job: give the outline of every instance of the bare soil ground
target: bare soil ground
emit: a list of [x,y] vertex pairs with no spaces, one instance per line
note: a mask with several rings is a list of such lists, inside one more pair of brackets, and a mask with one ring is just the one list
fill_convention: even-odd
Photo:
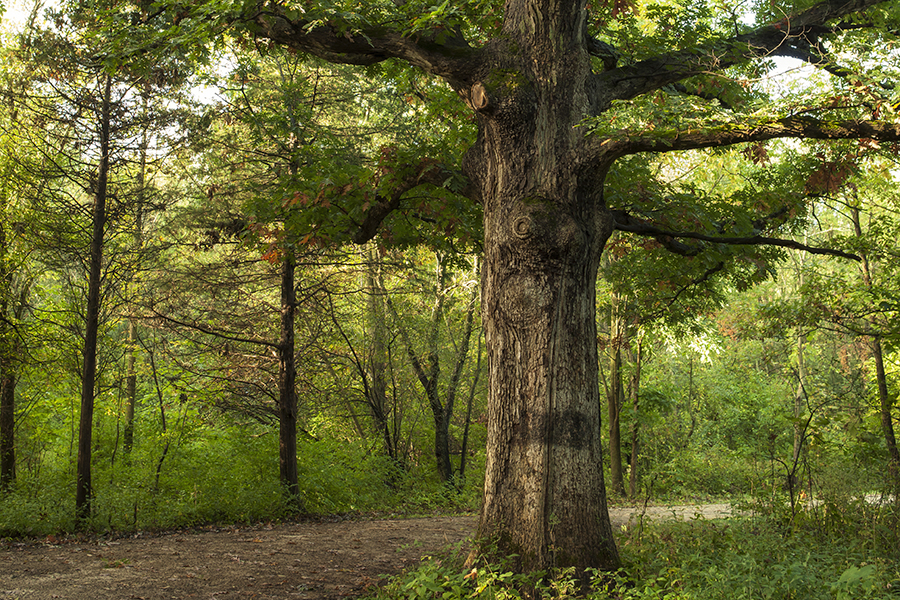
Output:
[[[414,566],[425,556],[434,556],[463,547],[475,528],[475,516],[464,516],[395,520],[360,520],[212,528],[156,535],[139,534],[119,539],[61,540],[51,536],[40,541],[0,543],[0,600],[29,599],[111,600],[214,599],[279,599],[327,600],[358,596],[382,580],[381,574],[393,574]],[[729,516],[727,504],[681,507],[648,507],[644,518],[715,518]],[[615,528],[638,520],[641,509],[610,509]]]

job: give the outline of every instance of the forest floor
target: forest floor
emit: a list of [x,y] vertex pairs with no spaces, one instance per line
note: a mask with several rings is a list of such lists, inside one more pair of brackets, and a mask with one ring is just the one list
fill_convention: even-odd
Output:
[[[391,520],[341,520],[243,526],[218,526],[158,534],[141,533],[119,538],[48,538],[28,541],[5,541],[0,544],[0,600],[27,599],[110,600],[215,599],[278,599],[327,600],[358,596],[383,580],[382,574],[393,574],[414,566],[424,557],[461,551],[475,527],[475,516],[460,516]],[[644,516],[652,518],[718,518],[730,515],[728,505],[648,507]],[[610,508],[614,529],[639,519],[642,508]]]

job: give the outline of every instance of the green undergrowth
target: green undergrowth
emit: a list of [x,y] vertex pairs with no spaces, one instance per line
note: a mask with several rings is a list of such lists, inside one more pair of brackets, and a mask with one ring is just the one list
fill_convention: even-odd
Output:
[[817,517],[785,521],[784,515],[713,521],[697,520],[653,523],[640,530],[622,530],[617,535],[624,567],[616,573],[592,573],[589,592],[582,588],[571,572],[515,574],[501,564],[476,563],[473,568],[463,568],[464,557],[458,553],[426,559],[418,569],[395,577],[376,593],[377,600],[411,599],[520,598],[589,598],[599,600],[702,600],[796,599],[801,600],[900,599],[900,547],[897,528],[898,515],[889,509],[856,510],[853,506],[832,507],[843,514],[831,522]]
[[[440,484],[430,465],[398,471],[387,458],[373,454],[365,444],[331,439],[305,440],[298,444],[298,465],[302,504],[299,510],[289,505],[279,479],[276,435],[260,426],[208,428],[172,440],[161,463],[163,445],[157,440],[141,440],[127,457],[120,447],[115,454],[102,447],[95,453],[93,472],[93,516],[86,529],[100,534],[146,530],[157,531],[206,525],[281,521],[322,515],[404,517],[474,511],[478,506],[481,478],[477,470],[470,480],[457,488]],[[75,460],[67,448],[45,452],[39,469],[21,470],[13,489],[0,497],[0,537],[17,538],[74,532]]]

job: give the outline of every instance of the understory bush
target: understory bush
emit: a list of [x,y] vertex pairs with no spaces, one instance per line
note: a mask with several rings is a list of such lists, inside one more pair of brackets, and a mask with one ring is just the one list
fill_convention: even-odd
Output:
[[[900,549],[896,543],[898,514],[884,507],[861,513],[846,508],[840,512],[848,516],[839,527],[811,516],[785,529],[780,519],[752,517],[714,521],[698,520],[652,523],[642,528],[619,531],[618,541],[624,567],[616,573],[592,573],[589,590],[583,590],[571,572],[515,574],[501,564],[476,563],[474,567],[463,567],[464,556],[458,553],[426,560],[418,569],[391,579],[374,597],[383,600],[404,598],[453,600],[467,598],[588,598],[598,600],[692,600],[795,599],[801,600],[900,599]],[[894,531],[892,543],[884,535],[872,535],[876,530]],[[848,520],[851,514],[858,515],[855,523]]]
[[644,478],[652,481],[651,498],[660,502],[699,498],[715,498],[732,497],[750,492],[752,488],[752,473],[747,466],[748,461],[740,453],[720,446],[675,453],[669,462],[659,466]]
[[[159,530],[216,522],[233,523],[284,519],[293,515],[279,480],[277,433],[256,424],[201,428],[167,440],[159,434],[138,441],[130,454],[96,450],[92,475],[94,496],[92,526],[95,531]],[[303,514],[329,514],[353,512],[397,512],[449,510],[474,510],[482,475],[476,471],[460,492],[439,484],[434,474],[419,472],[402,474],[398,477],[388,459],[371,452],[364,444],[326,437],[319,439],[302,439],[298,444],[298,464]],[[39,470],[21,472],[13,489],[4,495],[0,504],[0,536],[41,536],[74,530],[75,460],[71,454],[46,452]],[[170,445],[163,455],[166,440]]]
[[764,598],[790,599],[900,598],[900,570],[897,565],[898,547],[884,544],[882,539],[864,535],[874,526],[881,528],[895,519],[890,513],[869,514],[866,527],[860,531],[861,522],[846,522],[837,528],[810,517],[802,521],[795,519],[788,528],[783,519],[771,517],[721,521],[694,520],[687,522],[657,523],[641,532],[633,532],[623,538],[620,545],[626,564],[625,570],[636,582],[635,588],[620,598],[693,598],[733,600]]

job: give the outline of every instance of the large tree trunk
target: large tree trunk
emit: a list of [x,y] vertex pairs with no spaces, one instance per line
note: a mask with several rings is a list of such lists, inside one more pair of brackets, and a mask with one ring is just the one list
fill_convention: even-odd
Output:
[[297,460],[297,406],[294,332],[296,303],[296,297],[294,285],[295,273],[295,260],[292,251],[286,250],[281,265],[281,333],[278,347],[279,363],[279,447],[280,481],[287,491],[290,505],[295,509],[300,509],[301,505]]
[[[527,258],[547,251],[539,244],[517,243],[498,227],[485,235],[502,239],[487,242],[484,283],[484,320],[491,380],[488,409],[487,457],[485,491],[478,532],[483,536],[498,536],[499,552],[519,555],[524,570],[571,566],[612,568],[619,565],[606,505],[600,444],[594,291],[596,260],[585,248],[562,248],[558,260],[546,260],[557,267],[541,268],[541,261]],[[524,261],[502,261],[499,256],[506,252],[522,253]],[[582,231],[586,243],[596,242],[596,234]]]
[[485,489],[478,529],[479,537],[495,540],[499,554],[517,554],[519,570],[574,566],[613,569],[620,565],[607,511],[601,452],[595,310],[595,287],[600,255],[613,225],[602,201],[602,169],[584,170],[572,158],[585,137],[576,126],[590,111],[588,76],[591,70],[584,42],[586,13],[581,2],[564,2],[559,6],[517,14],[527,3],[508,3],[504,32],[516,52],[506,54],[514,64],[495,66],[487,83],[474,85],[470,101],[479,118],[479,139],[466,156],[466,169],[480,193],[484,209],[483,317],[490,379]]
[[89,258],[89,271],[83,359],[81,401],[76,482],[76,521],[83,525],[90,516],[92,495],[91,468],[91,448],[96,372],[104,237],[106,217],[107,186],[110,163],[110,135],[111,77],[107,75],[105,80],[99,125],[100,139],[100,153],[92,215],[92,234]]

